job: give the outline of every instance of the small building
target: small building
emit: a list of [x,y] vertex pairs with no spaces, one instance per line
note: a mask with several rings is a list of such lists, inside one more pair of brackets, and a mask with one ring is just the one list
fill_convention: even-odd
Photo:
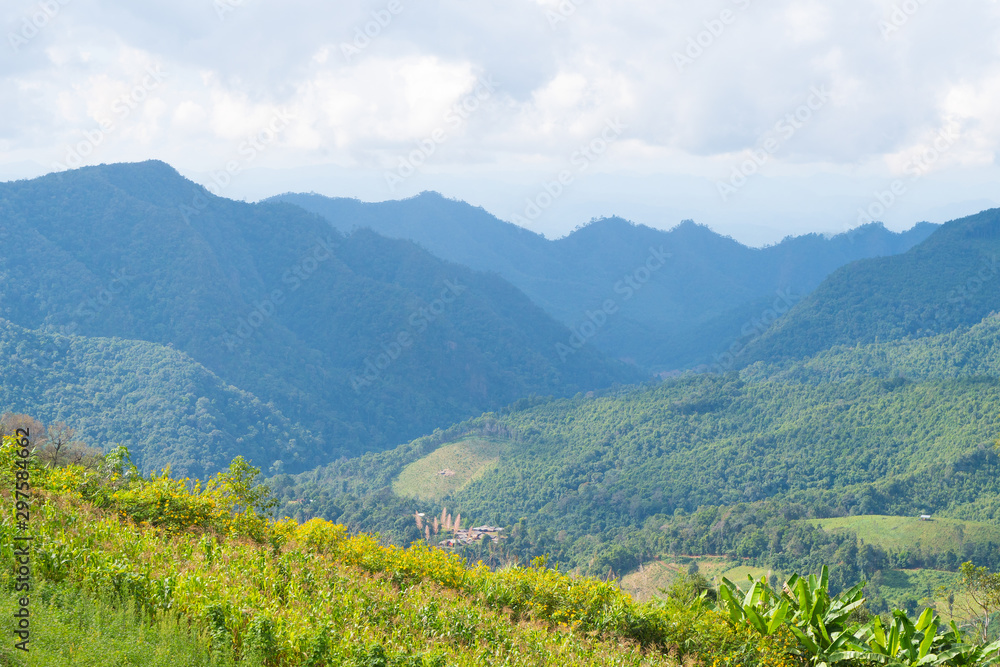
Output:
[[925,515],[920,515],[919,519],[922,521],[930,521],[931,519],[931,515]]

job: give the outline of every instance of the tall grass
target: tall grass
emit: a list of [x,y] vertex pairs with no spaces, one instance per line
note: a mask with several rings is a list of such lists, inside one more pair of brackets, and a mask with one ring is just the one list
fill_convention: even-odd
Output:
[[[146,667],[229,667],[236,664],[225,647],[213,649],[210,639],[205,630],[184,620],[158,615],[153,618],[136,610],[134,603],[107,596],[100,598],[91,597],[76,587],[67,585],[43,585],[32,594],[32,637],[28,654],[13,647],[13,614],[17,607],[17,595],[5,590],[0,598],[3,642],[0,646],[0,665],[14,667],[123,667],[132,665]],[[239,663],[251,666],[259,663],[250,658]]]

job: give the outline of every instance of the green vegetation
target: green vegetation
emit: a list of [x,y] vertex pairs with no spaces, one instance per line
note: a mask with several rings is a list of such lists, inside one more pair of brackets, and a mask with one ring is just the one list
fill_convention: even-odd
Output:
[[[467,434],[507,432],[507,443],[496,466],[452,493],[447,507],[472,521],[511,527],[509,545],[522,560],[549,553],[556,562],[594,574],[630,572],[642,561],[664,554],[726,554],[760,560],[754,564],[788,572],[827,562],[847,538],[791,521],[862,514],[933,515],[988,521],[1000,520],[1000,460],[991,445],[1000,429],[1000,382],[966,378],[930,379],[889,386],[877,377],[813,384],[790,374],[771,376],[750,369],[740,376],[684,378],[650,389],[548,402],[501,415],[489,415],[465,424],[438,445],[428,442],[346,464],[337,464],[286,482],[279,491],[285,500],[308,499],[311,513],[405,541],[419,538],[396,521],[417,511],[439,512],[442,507],[424,507],[390,492],[400,470]],[[997,541],[974,538],[938,551],[931,543],[888,566],[954,569],[966,558],[996,567]]]
[[[0,664],[36,667],[101,667],[113,665],[117,667],[228,667],[235,664],[229,651],[213,650],[206,628],[192,632],[188,625],[164,617],[150,618],[136,610],[132,604],[110,595],[106,599],[92,598],[77,588],[55,584],[41,585],[32,597],[32,622],[35,629],[27,658],[7,640],[0,644]],[[13,636],[14,618],[20,595],[5,592],[0,600],[0,613],[4,619],[0,629],[6,638]],[[252,667],[258,661],[244,660],[240,664]]]
[[988,646],[969,643],[954,622],[944,628],[932,609],[926,609],[914,623],[904,611],[894,610],[888,623],[876,615],[865,623],[856,620],[864,605],[863,582],[833,597],[829,592],[828,570],[824,567],[819,577],[813,575],[805,579],[793,574],[779,591],[772,588],[766,580],[755,581],[751,576],[746,593],[727,579],[719,590],[719,597],[733,624],[751,627],[762,637],[770,637],[786,625],[805,649],[800,652],[811,657],[814,665],[887,664],[914,667],[929,665],[994,665],[1000,663],[1000,640]]
[[[15,354],[3,357],[0,370],[12,394],[0,409],[27,412],[109,434],[121,426],[124,438],[143,443],[142,428],[159,431],[161,445],[171,444],[168,460],[196,474],[216,472],[239,437],[249,441],[234,449],[267,470],[300,472],[345,456],[384,449],[531,394],[568,395],[620,382],[642,381],[643,375],[588,348],[561,361],[555,345],[568,339],[569,332],[503,279],[442,261],[412,243],[387,239],[367,230],[342,235],[321,218],[289,204],[249,204],[213,196],[160,161],[137,164],[102,165],[0,185],[0,221],[8,238],[18,240],[0,256],[0,318],[21,327],[54,335],[32,340],[30,335],[14,334]],[[175,367],[172,388],[137,368],[130,382],[100,377],[96,366],[106,362],[134,368],[136,363]],[[128,423],[103,424],[106,406],[125,393],[142,414]],[[109,342],[65,343],[61,335],[154,342],[144,348]],[[64,346],[77,347],[66,373],[61,366]],[[193,431],[210,438],[207,451],[187,437]],[[155,469],[160,460],[137,448],[145,467]],[[259,398],[259,419],[242,414],[255,403]],[[24,394],[18,384],[35,385],[36,394]],[[168,435],[178,428],[185,433],[180,443]],[[226,396],[241,405],[222,406]],[[107,390],[93,386],[108,379]],[[257,433],[258,421],[270,431]]]
[[495,441],[479,438],[469,438],[439,448],[427,456],[405,467],[393,482],[392,489],[398,496],[415,498],[420,500],[439,501],[462,489],[466,484],[484,474],[490,467],[498,462],[502,446]]
[[[124,447],[113,450],[95,467],[44,464],[15,438],[5,437],[0,448],[0,469],[6,479],[30,482],[33,580],[31,653],[0,647],[0,657],[9,665],[259,665],[272,667],[481,665],[484,659],[503,664],[759,667],[803,667],[816,664],[865,666],[882,655],[906,665],[993,665],[1000,659],[1000,643],[973,645],[955,626],[943,627],[929,609],[915,622],[899,610],[887,621],[866,615],[860,585],[838,596],[830,596],[827,570],[806,579],[791,575],[780,593],[763,578],[742,591],[723,576],[717,593],[691,565],[660,602],[636,602],[613,582],[566,576],[537,559],[529,566],[492,569],[417,542],[408,549],[384,545],[368,534],[349,536],[343,527],[317,518],[302,524],[266,519],[270,490],[255,483],[260,472],[239,459],[206,483],[138,474]],[[15,606],[14,537],[22,531],[10,509],[0,519],[0,608]],[[975,590],[992,591],[994,574],[968,566],[962,573]],[[9,487],[2,493],[9,509],[14,507]]]
[[[566,569],[584,574],[623,577],[623,585],[645,600],[670,585],[673,574],[655,563],[681,563],[697,557],[700,569],[716,558],[759,575],[814,570],[828,563],[834,593],[868,580],[868,609],[880,614],[899,607],[915,613],[932,605],[943,618],[970,619],[956,604],[964,600],[955,577],[961,563],[1000,568],[1000,459],[994,445],[1000,426],[1000,369],[995,368],[1000,319],[988,318],[971,329],[935,337],[833,350],[804,361],[772,366],[758,364],[725,376],[688,376],[651,386],[558,400],[530,399],[388,452],[337,463],[300,476],[273,480],[285,512],[301,517],[323,516],[361,530],[376,531],[402,545],[422,537],[411,518],[415,511],[460,513],[466,525],[486,523],[507,527],[501,544],[467,546],[460,551],[472,561],[525,562],[543,554]],[[498,462],[434,500],[415,500],[414,483],[401,490],[403,470],[442,471],[435,454],[472,437],[500,442]],[[923,373],[900,377],[890,371],[897,366],[925,369]],[[918,522],[920,514],[933,514],[934,521]]]
[[[746,630],[728,626],[722,615],[707,609],[634,602],[613,583],[568,576],[544,567],[544,562],[494,570],[417,543],[408,549],[383,546],[368,534],[349,537],[343,527],[316,518],[304,524],[267,520],[257,511],[268,506],[266,488],[253,484],[257,471],[238,460],[205,485],[159,475],[144,479],[129,463],[124,448],[111,452],[97,470],[79,466],[43,467],[36,457],[23,458],[14,438],[5,438],[0,454],[0,469],[9,481],[18,472],[29,472],[34,500],[30,523],[38,619],[52,619],[53,626],[33,625],[33,639],[41,649],[37,654],[7,653],[12,664],[40,665],[86,648],[100,637],[76,638],[72,631],[99,624],[105,633],[132,620],[132,625],[85,665],[123,665],[140,650],[182,664],[261,664],[274,666],[313,665],[479,665],[485,654],[500,664],[633,665],[800,665],[789,634],[751,641]],[[5,602],[14,590],[13,538],[17,530],[12,511],[5,511],[0,526],[0,586]],[[6,507],[13,507],[9,491],[4,492]]]
[[772,362],[780,358],[804,358],[839,345],[853,345],[938,335],[973,325],[1000,308],[1000,209],[992,209],[944,225],[923,243],[898,256],[857,261],[834,272],[820,286],[773,328],[748,348],[743,362],[765,361]]
[[862,516],[838,517],[814,520],[814,524],[828,531],[846,531],[854,533],[863,541],[890,551],[901,551],[913,549],[919,546],[925,550],[942,553],[950,549],[960,552],[966,540],[975,543],[992,543],[1000,545],[1000,525],[941,518],[933,518],[927,522],[916,517],[876,516],[866,515]]
[[316,437],[271,406],[228,384],[189,357],[168,347],[146,342],[41,333],[0,321],[0,359],[11,360],[1,370],[4,380],[0,385],[0,406],[13,412],[27,412],[47,423],[72,422],[77,440],[90,443],[118,443],[128,445],[141,469],[150,472],[168,465],[180,476],[205,476],[223,468],[238,455],[269,465],[276,459],[291,462],[312,456],[309,452],[321,446]]

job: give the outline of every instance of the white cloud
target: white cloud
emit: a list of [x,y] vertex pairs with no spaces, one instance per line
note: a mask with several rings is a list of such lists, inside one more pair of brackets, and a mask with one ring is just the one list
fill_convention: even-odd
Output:
[[[646,223],[669,227],[677,221],[652,219],[658,209],[733,229],[772,229],[774,235],[834,225],[853,211],[879,181],[898,173],[949,122],[961,126],[961,138],[927,174],[932,207],[947,207],[952,170],[973,170],[977,183],[991,183],[1000,131],[995,111],[1000,100],[999,5],[965,0],[920,3],[918,11],[900,15],[893,0],[865,0],[847,5],[826,0],[714,0],[710,3],[652,0],[617,3],[607,0],[557,2],[548,0],[400,1],[401,10],[385,20],[389,0],[366,0],[356,5],[315,0],[245,0],[220,20],[210,0],[72,0],[30,37],[11,48],[38,3],[7,2],[0,13],[8,43],[0,67],[0,173],[46,169],[110,113],[117,128],[87,162],[165,158],[189,174],[215,169],[279,110],[293,111],[296,118],[253,167],[350,168],[354,177],[324,187],[329,194],[388,197],[382,174],[388,164],[442,125],[445,114],[485,76],[499,82],[498,91],[457,128],[403,189],[431,188],[486,203],[502,217],[517,210],[523,195],[556,170],[611,117],[628,123],[627,134],[593,169],[595,183],[570,191],[538,228],[555,234],[602,212],[628,174],[640,174],[621,208],[637,211]],[[832,97],[763,167],[759,178],[725,206],[716,199],[713,183],[819,85],[828,86]],[[170,75],[123,119],[111,109],[156,64]],[[702,46],[691,64],[679,72],[673,56],[686,53],[691,41]],[[373,36],[349,59],[342,48],[367,28]],[[987,187],[960,199],[980,201],[1000,196]],[[886,217],[912,215],[920,213],[901,205]],[[795,175],[809,173],[809,188],[796,187]]]

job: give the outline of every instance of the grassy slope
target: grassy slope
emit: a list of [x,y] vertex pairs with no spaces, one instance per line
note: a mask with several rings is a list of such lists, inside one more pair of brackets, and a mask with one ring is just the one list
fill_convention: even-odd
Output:
[[[692,562],[698,564],[698,572],[717,585],[721,582],[721,578],[725,577],[738,584],[743,584],[749,574],[757,578],[771,574],[772,570],[739,564],[730,558],[717,556],[705,556],[696,558],[677,558],[673,560],[656,560],[643,564],[642,568],[623,577],[620,583],[622,589],[638,600],[649,600],[655,597],[662,597],[661,591],[669,588],[676,578],[686,572]],[[773,572],[782,582],[785,578],[781,572]]]
[[1000,526],[983,523],[935,517],[930,521],[921,521],[916,517],[879,516],[866,515],[821,519],[808,521],[830,531],[847,530],[855,533],[865,542],[880,546],[887,550],[905,550],[919,547],[942,552],[951,549],[958,552],[964,539],[975,542],[1000,542]]
[[[405,467],[392,484],[393,491],[400,496],[432,501],[438,501],[461,489],[469,482],[488,472],[499,460],[501,452],[505,447],[500,441],[480,438],[468,438],[442,447],[423,458]],[[455,474],[441,474],[446,471]]]
[[[34,503],[30,528],[37,569],[32,597],[40,659],[25,664],[144,665],[149,664],[206,664],[205,646],[231,652],[240,665],[255,657],[270,665],[436,667],[483,664],[484,653],[505,666],[549,664],[677,667],[699,656],[702,663],[754,665],[803,664],[788,657],[784,639],[761,638],[730,627],[713,611],[694,617],[687,612],[634,602],[613,583],[571,577],[540,567],[513,567],[495,571],[419,545],[407,550],[383,546],[371,535],[346,536],[344,528],[317,519],[304,524],[264,521],[250,512],[227,513],[224,496],[163,478],[107,477],[80,469],[31,467]],[[0,612],[11,607],[13,556],[9,547],[0,551]],[[0,544],[10,544],[18,529],[7,512],[0,514]],[[212,507],[219,523],[205,528],[194,520],[200,507]],[[145,621],[129,622],[128,604],[141,606]],[[0,470],[11,473],[12,456],[0,448]],[[87,500],[95,492],[111,507],[100,510]],[[68,602],[47,605],[52,588]],[[0,651],[0,664],[24,664],[10,659]],[[149,500],[160,510],[149,516]],[[0,500],[10,503],[9,493],[0,492]],[[76,637],[74,626],[89,636]],[[112,603],[90,603],[96,597]]]

